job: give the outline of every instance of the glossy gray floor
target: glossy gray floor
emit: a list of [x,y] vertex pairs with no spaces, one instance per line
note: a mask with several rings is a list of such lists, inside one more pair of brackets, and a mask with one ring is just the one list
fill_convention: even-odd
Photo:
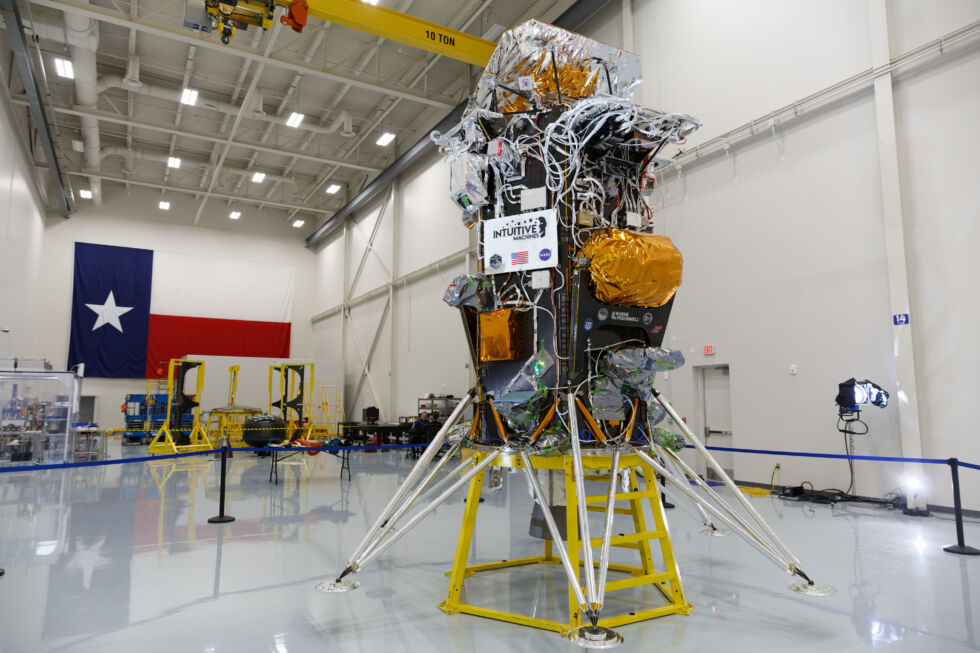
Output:
[[[324,456],[295,458],[282,468],[279,486],[268,483],[269,461],[238,455],[229,474],[229,512],[237,521],[219,528],[205,521],[217,512],[217,464],[204,458],[23,474],[0,474],[0,565],[8,571],[0,581],[0,651],[7,653],[42,651],[152,652],[459,651],[580,651],[555,634],[465,615],[446,616],[435,607],[444,597],[463,505],[459,495],[357,577],[363,587],[346,595],[330,595],[314,592],[314,584],[333,575],[411,466],[401,452],[353,454],[353,482],[340,481],[338,460]],[[863,651],[872,649],[938,651],[980,650],[975,636],[980,620],[980,558],[959,558],[939,549],[953,540],[953,523],[854,506],[832,508],[763,498],[752,499],[814,575],[839,589],[833,598],[809,598],[786,590],[787,577],[736,538],[710,538],[698,534],[699,524],[679,510],[668,513],[687,595],[696,611],[621,628],[626,640],[620,651]],[[481,504],[472,560],[486,561],[539,554],[542,543],[527,536],[531,502],[522,477],[507,476],[504,487]],[[486,573],[468,579],[465,591],[470,603],[558,619],[565,608],[564,582],[557,567]],[[646,589],[621,592],[609,609],[658,604],[656,592]],[[969,524],[967,540],[980,546],[980,526]]]

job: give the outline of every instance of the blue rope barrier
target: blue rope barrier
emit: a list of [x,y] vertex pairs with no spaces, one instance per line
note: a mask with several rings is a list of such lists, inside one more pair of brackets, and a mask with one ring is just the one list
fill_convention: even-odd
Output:
[[[731,452],[788,456],[820,458],[898,462],[908,462],[947,465],[947,459],[916,458],[869,456],[797,452],[773,450],[763,450],[710,446],[706,449]],[[960,462],[959,465],[980,469],[980,466]],[[693,445],[685,445],[685,448],[694,448]]]
[[113,460],[70,462],[51,464],[28,465],[8,467],[0,467],[0,473],[5,473],[59,469],[112,465],[170,459],[212,454],[221,450],[219,449],[161,455],[126,458]]
[[[0,474],[19,472],[77,468],[154,461],[215,454],[220,452],[220,447],[212,450],[160,455],[125,458],[116,460],[69,462],[49,464],[0,467]],[[815,458],[861,460],[891,462],[905,462],[948,465],[947,459],[889,457],[816,453],[708,446],[707,449],[716,451]],[[336,453],[342,451],[369,451],[388,450],[425,447],[425,444],[398,444],[393,445],[326,446],[322,447],[228,447],[229,452],[281,452],[317,452]],[[959,466],[980,471],[980,465],[959,461]],[[684,448],[694,448],[692,444]]]

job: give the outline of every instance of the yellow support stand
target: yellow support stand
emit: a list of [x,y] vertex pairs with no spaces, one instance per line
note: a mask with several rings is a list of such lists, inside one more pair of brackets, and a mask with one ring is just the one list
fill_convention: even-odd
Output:
[[[274,414],[272,409],[277,408],[286,425],[286,429],[282,443],[288,443],[298,438],[313,440],[316,430],[312,419],[313,409],[310,399],[313,393],[315,368],[313,363],[283,363],[278,365],[270,365],[268,382],[269,392],[269,414]],[[278,388],[273,380],[278,372]]]
[[[684,594],[653,470],[634,454],[622,454],[619,469],[632,469],[630,491],[616,494],[616,502],[627,502],[628,507],[615,509],[617,514],[630,514],[635,532],[611,537],[611,546],[638,551],[639,566],[609,563],[609,571],[628,575],[607,583],[606,592],[650,585],[657,588],[665,600],[664,604],[600,619],[598,625],[609,628],[674,614],[690,614],[693,609]],[[560,565],[560,558],[553,554],[553,542],[545,540],[543,555],[483,564],[467,565],[484,476],[481,472],[470,483],[453,568],[448,574],[450,581],[446,600],[438,607],[448,614],[464,613],[562,633],[584,623],[571,585],[568,592],[568,622],[561,622],[474,605],[463,602],[463,583],[466,578],[476,573],[535,564]],[[567,541],[569,554],[573,567],[580,567],[581,542],[579,535],[577,501],[572,457],[566,456],[531,456],[533,469],[562,470],[565,476]],[[582,456],[586,480],[600,480],[608,487],[612,456],[604,454]],[[524,466],[518,455],[500,454],[493,466],[519,468]],[[586,498],[588,511],[605,511],[608,496],[604,493]],[[476,464],[491,453],[490,449],[465,449],[462,453]],[[643,502],[649,503],[653,518],[653,530],[649,530]],[[663,563],[658,569],[651,542],[658,543]],[[594,547],[601,546],[602,538],[596,537],[591,539]],[[639,484],[637,470],[643,471],[644,485]]]
[[[167,384],[168,403],[165,421],[148,448],[150,454],[171,454],[198,451],[206,451],[214,448],[200,420],[200,403],[204,381],[204,361],[171,359],[169,364]],[[193,421],[188,444],[177,444],[171,430],[171,421],[174,416],[175,401],[181,404],[187,401],[184,395],[183,383],[185,373],[197,367],[196,382],[196,389],[192,399]],[[181,412],[176,418],[180,419]]]
[[237,385],[238,374],[240,370],[240,365],[229,366],[229,381],[228,404],[223,407],[215,408],[209,411],[206,430],[213,446],[219,445],[222,437],[227,438],[229,444],[234,447],[242,447],[247,445],[244,440],[244,425],[248,418],[254,416],[262,414],[260,409],[236,405]]

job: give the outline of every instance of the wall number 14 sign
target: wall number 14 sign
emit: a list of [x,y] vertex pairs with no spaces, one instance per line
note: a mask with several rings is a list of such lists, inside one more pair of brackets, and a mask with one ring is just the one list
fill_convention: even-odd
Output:
[[909,314],[897,314],[893,315],[893,324],[897,326],[904,325],[909,325]]

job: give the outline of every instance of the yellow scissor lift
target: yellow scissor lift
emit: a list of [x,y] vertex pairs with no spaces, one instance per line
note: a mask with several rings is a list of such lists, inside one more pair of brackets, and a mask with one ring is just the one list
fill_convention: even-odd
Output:
[[286,426],[283,442],[291,442],[298,438],[312,440],[316,436],[313,422],[309,418],[313,412],[310,399],[314,385],[314,363],[283,363],[278,365],[270,365],[268,381],[269,393],[269,415],[273,414],[273,408],[277,409]]
[[[170,454],[212,450],[214,447],[205,430],[200,418],[200,402],[203,390],[205,365],[203,361],[195,360],[171,359],[169,363],[167,382],[167,394],[168,398],[166,416],[163,424],[148,448],[150,454]],[[172,421],[179,425],[182,417],[189,410],[193,410],[193,423],[186,442],[178,442],[171,430]],[[192,398],[185,395],[184,388],[187,374],[196,369],[196,387]]]
[[[625,578],[609,581],[605,589],[612,591],[652,585],[664,596],[665,604],[601,619],[597,625],[609,628],[672,614],[690,614],[694,608],[685,598],[653,470],[635,454],[625,454],[620,457],[619,470],[630,469],[630,491],[615,494],[616,503],[625,502],[629,507],[615,507],[615,514],[631,515],[635,532],[611,537],[611,546],[637,551],[640,565],[609,564],[609,571],[627,574]],[[447,614],[464,613],[559,632],[586,624],[573,591],[569,585],[568,622],[562,622],[465,603],[462,596],[464,579],[476,573],[535,564],[560,565],[561,559],[553,554],[553,541],[545,540],[543,555],[467,566],[484,477],[482,470],[470,482],[453,568],[448,574],[450,582],[446,600],[438,606]],[[578,505],[572,455],[534,455],[529,458],[534,470],[560,470],[564,472],[566,503],[566,527],[569,556],[573,567],[580,567],[582,560],[578,521]],[[612,455],[605,453],[581,456],[587,481],[600,481],[608,486]],[[462,451],[463,458],[469,457],[475,465],[494,452],[493,447],[475,447]],[[517,454],[501,454],[494,462],[494,467],[523,468],[523,462]],[[585,497],[589,512],[606,512],[607,493]],[[645,501],[649,504],[653,519],[652,530],[648,525],[644,507]],[[592,537],[592,547],[602,546],[602,537]],[[637,469],[642,471],[644,486],[640,486]],[[654,542],[661,555],[654,556]]]

